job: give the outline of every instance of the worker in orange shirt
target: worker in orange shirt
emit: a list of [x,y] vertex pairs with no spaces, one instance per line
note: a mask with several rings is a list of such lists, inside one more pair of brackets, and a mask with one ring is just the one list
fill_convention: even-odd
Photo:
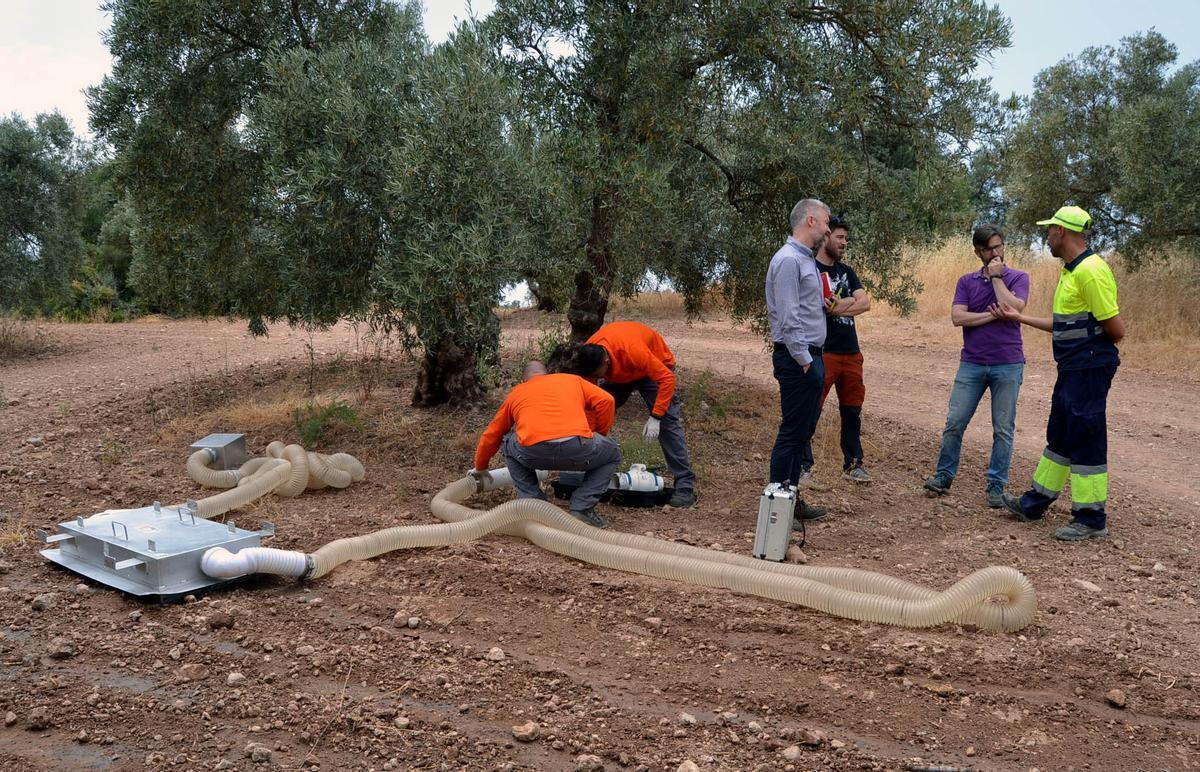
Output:
[[661,335],[645,325],[630,320],[605,324],[583,344],[577,347],[570,358],[569,370],[586,378],[598,380],[599,386],[615,397],[617,407],[623,405],[635,390],[640,393],[650,413],[642,433],[646,441],[658,439],[676,488],[668,503],[674,507],[689,507],[695,502],[695,475],[691,467],[682,423],[681,400],[677,385],[674,356]]
[[607,435],[614,421],[615,405],[613,397],[600,388],[575,375],[566,373],[547,374],[541,363],[534,361],[526,368],[525,381],[513,388],[482,435],[476,451],[472,476],[481,475],[497,450],[503,446],[503,455],[519,498],[546,499],[537,477],[537,470],[565,470],[585,472],[583,481],[570,498],[570,514],[581,522],[600,528],[606,527],[606,522],[594,509],[620,463],[620,449]]

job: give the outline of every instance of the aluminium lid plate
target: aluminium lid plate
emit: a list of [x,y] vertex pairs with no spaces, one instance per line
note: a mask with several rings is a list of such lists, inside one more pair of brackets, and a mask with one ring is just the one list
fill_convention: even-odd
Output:
[[56,535],[38,534],[47,543],[58,547],[41,551],[44,557],[75,572],[128,593],[141,596],[172,596],[227,583],[224,579],[209,578],[201,569],[201,558],[208,549],[222,547],[234,552],[246,547],[260,546],[262,537],[274,534],[273,526],[266,522],[258,532],[241,529],[231,522],[223,523],[197,518],[190,507],[162,507],[156,503],[151,507],[105,511],[89,517],[61,523]]

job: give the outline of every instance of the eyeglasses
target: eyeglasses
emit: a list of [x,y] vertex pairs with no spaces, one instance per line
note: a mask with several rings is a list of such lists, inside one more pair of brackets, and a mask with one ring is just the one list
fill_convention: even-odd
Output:
[[984,246],[976,247],[977,250],[984,253],[989,253],[1002,252],[1004,249],[1004,242],[993,246]]

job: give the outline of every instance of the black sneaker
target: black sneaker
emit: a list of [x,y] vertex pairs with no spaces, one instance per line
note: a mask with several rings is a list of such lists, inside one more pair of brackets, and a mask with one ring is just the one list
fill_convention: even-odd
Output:
[[690,489],[676,489],[668,501],[668,505],[674,508],[684,508],[692,506],[696,500],[696,496],[694,490]]
[[989,482],[986,488],[985,494],[989,507],[994,508],[1003,508],[1006,506],[1003,499],[1004,495],[1003,485],[998,482]]
[[923,487],[927,490],[939,495],[947,493],[950,489],[953,479],[940,474],[934,476],[925,480]]
[[1019,497],[1012,496],[1006,493],[1002,493],[1001,496],[1004,507],[1018,519],[1024,522],[1036,522],[1041,520],[1043,516],[1041,513],[1035,514],[1027,512],[1021,504]]
[[607,528],[607,521],[597,513],[594,507],[584,510],[571,510],[570,515],[576,519],[588,525],[601,529]]

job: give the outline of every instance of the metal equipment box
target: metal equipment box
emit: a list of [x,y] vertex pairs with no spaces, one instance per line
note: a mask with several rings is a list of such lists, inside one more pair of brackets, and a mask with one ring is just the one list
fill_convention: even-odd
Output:
[[796,490],[773,483],[765,488],[760,500],[760,506],[752,555],[757,558],[776,561],[781,561],[785,558],[791,535],[793,517],[797,499]]
[[221,470],[238,469],[248,458],[244,434],[222,433],[215,433],[206,436],[190,446],[191,451],[206,449],[212,450],[215,454],[215,460],[207,466],[212,469]]
[[111,510],[61,523],[55,536],[39,530],[37,536],[52,547],[40,551],[45,558],[81,575],[136,596],[155,596],[164,601],[198,590],[226,584],[228,580],[209,577],[201,569],[201,557],[210,548],[223,547],[232,552],[248,547],[261,547],[262,539],[275,533],[273,525],[264,522],[258,532],[239,529],[233,522],[223,523],[197,518],[189,506],[163,507],[156,502],[153,506],[126,510]]

